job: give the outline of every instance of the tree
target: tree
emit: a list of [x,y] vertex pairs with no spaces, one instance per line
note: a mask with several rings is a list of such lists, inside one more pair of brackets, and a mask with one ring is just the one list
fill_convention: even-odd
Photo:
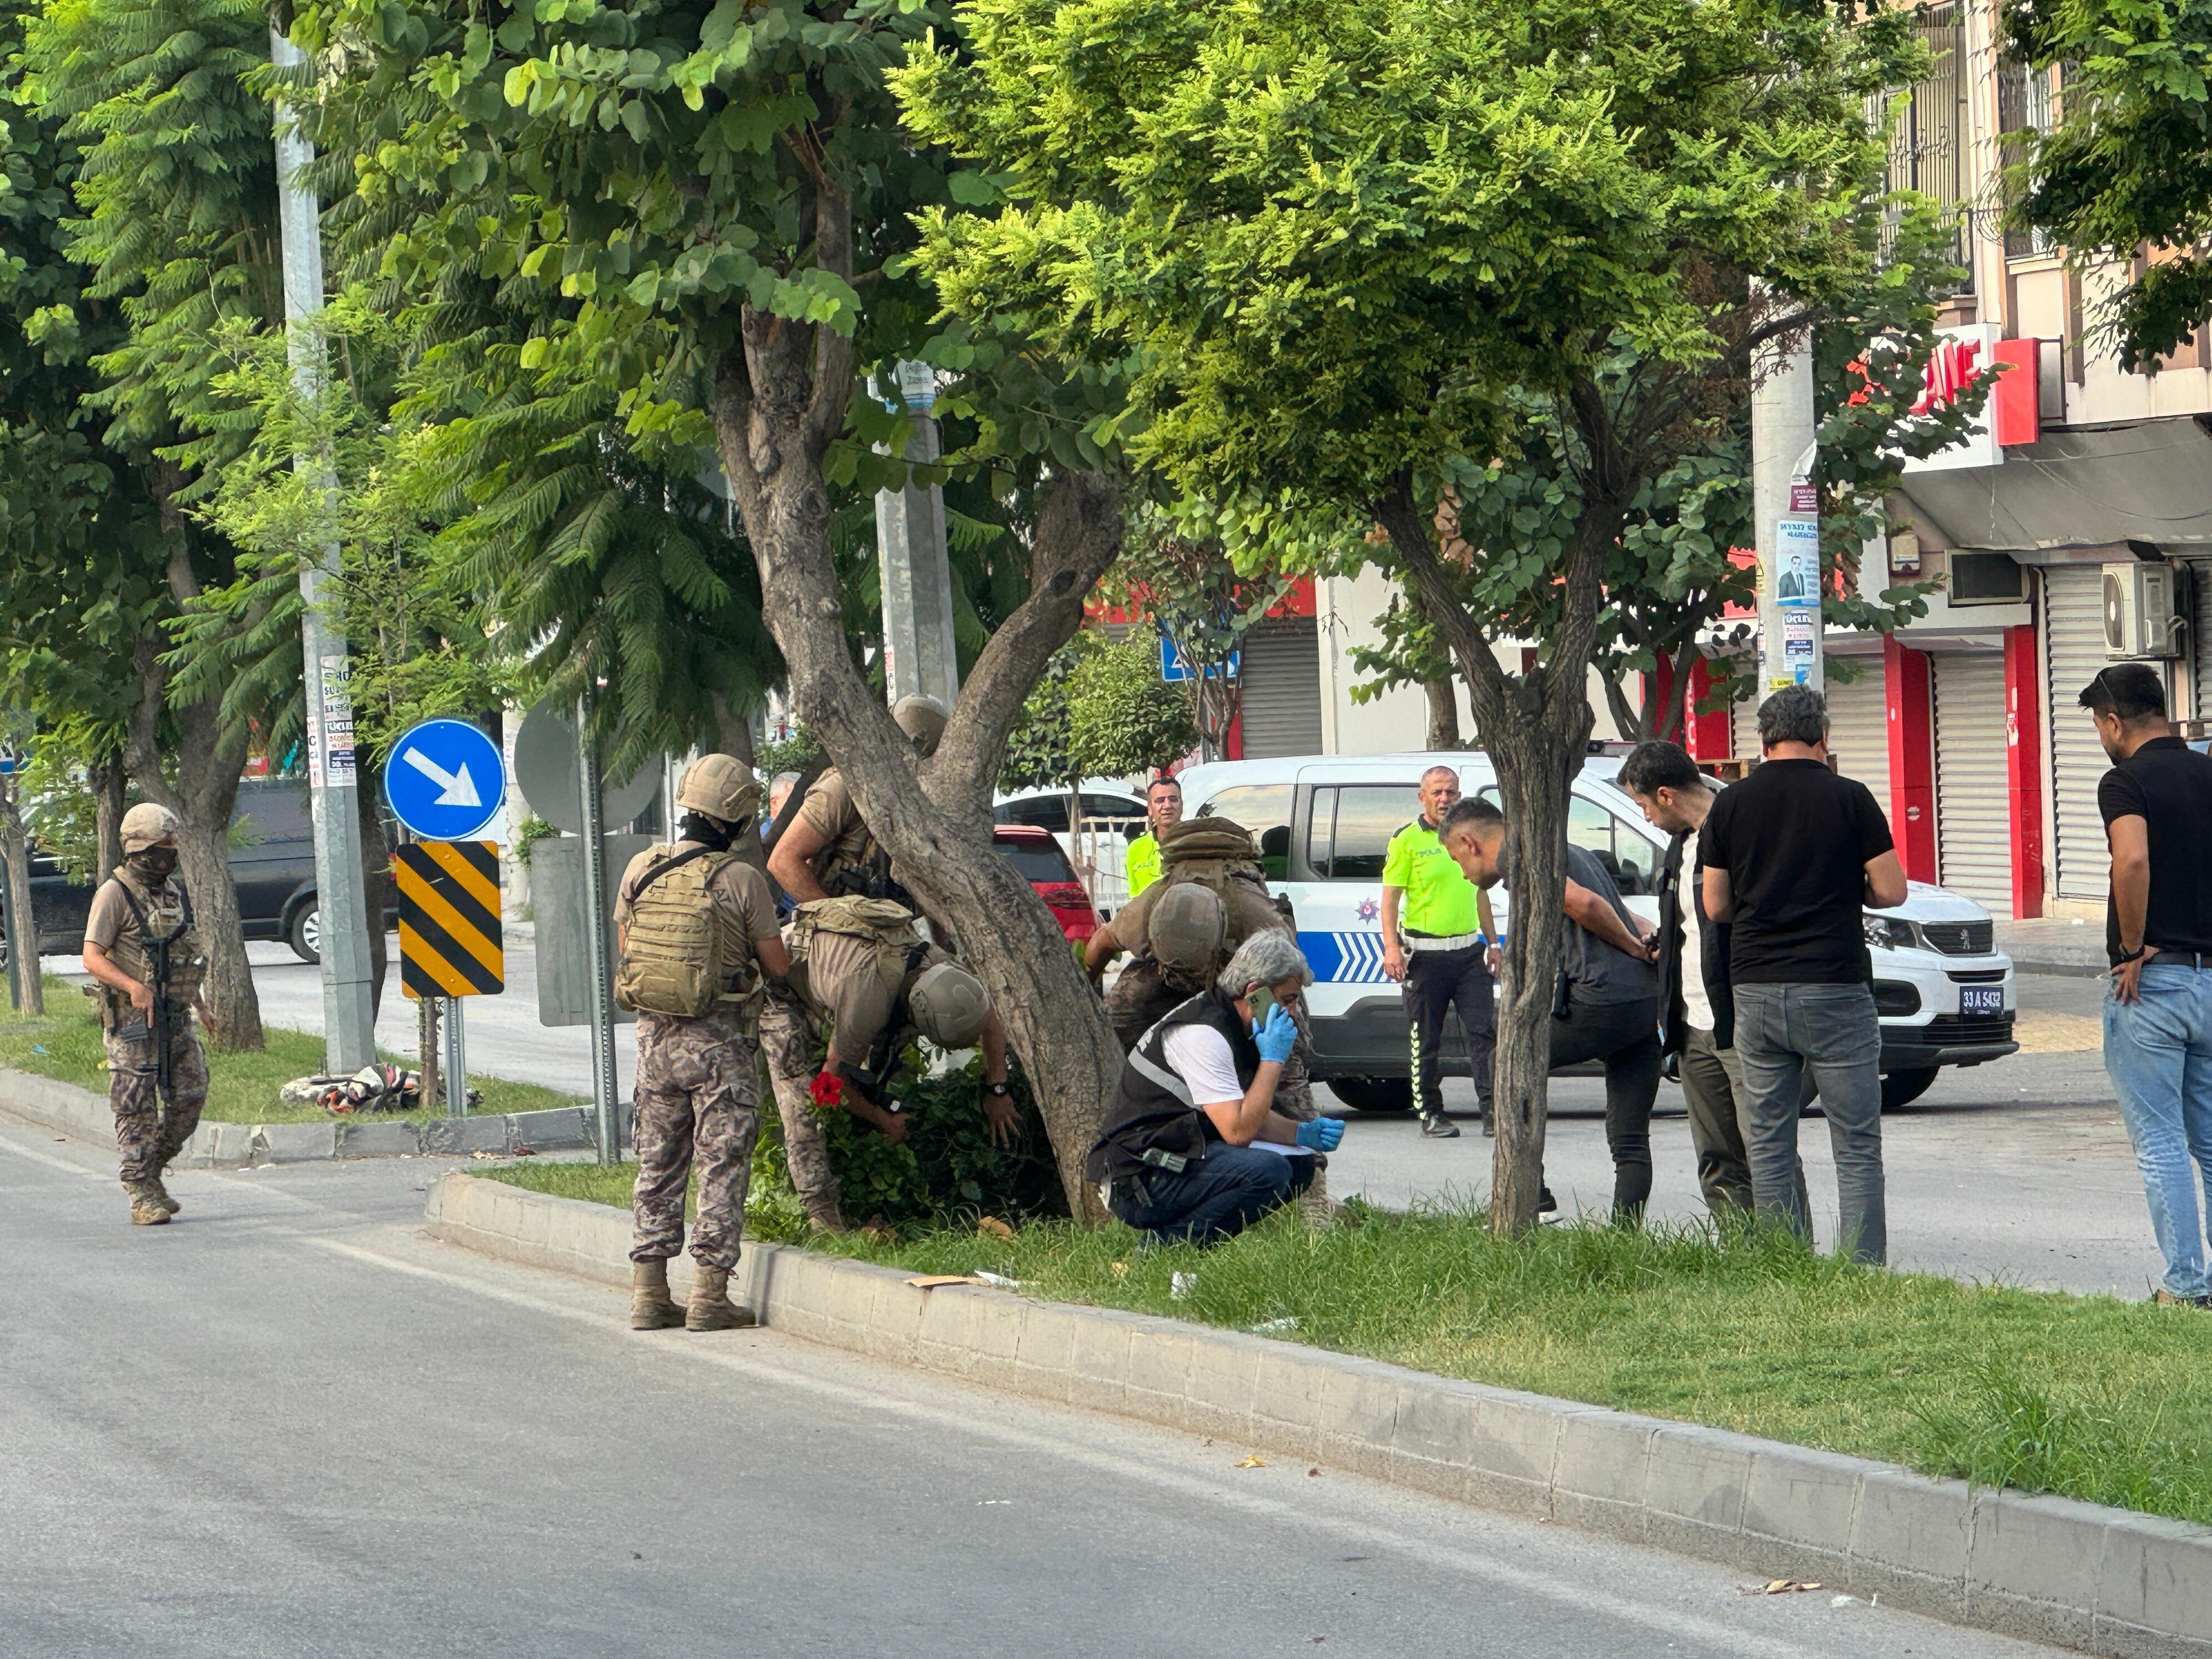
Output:
[[1161,680],[1156,653],[1141,637],[1101,647],[1079,664],[1069,679],[1069,742],[1080,775],[1115,776],[1163,770],[1188,754],[1196,738],[1192,697],[1181,687]]
[[[926,214],[919,262],[961,317],[1021,316],[1071,364],[1130,363],[1125,442],[1184,491],[1297,500],[1377,521],[1468,685],[1502,791],[1517,910],[1542,917],[1560,904],[1565,797],[1592,722],[1583,689],[1612,559],[1639,489],[1629,459],[1679,407],[1607,397],[1605,368],[1620,343],[1683,373],[1802,325],[1784,318],[1722,338],[1694,282],[1705,270],[1765,278],[1809,304],[1830,301],[1876,264],[1877,251],[1840,227],[1882,185],[1883,139],[1865,120],[1866,100],[1905,81],[1913,51],[1899,15],[1880,13],[1855,27],[1790,0],[1672,0],[1631,8],[1582,0],[1405,6],[1338,0],[1296,8],[975,0],[960,13],[964,34],[895,76],[915,131],[980,165],[1006,202],[996,216]],[[1492,1219],[1508,1231],[1534,1222],[1557,929],[1513,929],[1497,1066],[1500,1122]],[[1445,483],[1467,488],[1528,430],[1532,391],[1569,422],[1578,505],[1571,526],[1519,503],[1460,566],[1440,554],[1432,520]],[[1492,650],[1504,616],[1543,643],[1534,670],[1510,674]]]
[[2187,0],[2008,0],[2002,20],[2012,48],[2035,74],[2063,73],[2060,125],[2048,134],[2020,136],[2012,168],[2013,223],[2045,229],[2077,259],[2102,258],[2134,265],[2105,319],[2118,335],[2124,372],[2154,372],[2160,358],[2178,349],[2212,318],[2212,259],[2205,252],[2212,231],[2212,3]]
[[[849,781],[858,808],[924,908],[949,925],[988,986],[1036,1089],[1073,1206],[1096,1211],[1080,1166],[1121,1059],[1109,1027],[1045,907],[989,844],[989,795],[1008,730],[1045,663],[1079,626],[1085,599],[1121,544],[1121,483],[1106,447],[1085,431],[1115,412],[1098,379],[1049,374],[984,330],[930,331],[928,302],[903,263],[915,207],[988,194],[902,131],[884,74],[942,15],[909,0],[813,5],[784,0],[744,8],[687,0],[646,12],[580,3],[508,15],[495,27],[459,0],[327,0],[300,9],[294,35],[321,57],[356,134],[357,193],[389,231],[380,272],[417,293],[466,300],[471,283],[557,284],[562,308],[535,320],[514,361],[545,384],[611,387],[624,438],[652,459],[712,442],[726,471],[796,704]],[[1027,593],[977,656],[937,755],[923,766],[866,684],[840,626],[844,604],[833,535],[839,497],[903,479],[898,416],[854,394],[865,370],[920,355],[973,383],[940,404],[952,454],[983,455],[1034,482],[1035,514],[1024,547]]]

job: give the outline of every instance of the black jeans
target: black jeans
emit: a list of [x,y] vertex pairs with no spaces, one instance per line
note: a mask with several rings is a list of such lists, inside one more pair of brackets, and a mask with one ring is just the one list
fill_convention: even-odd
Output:
[[1621,1003],[1584,1004],[1571,997],[1569,1018],[1552,1020],[1550,1063],[1553,1068],[1601,1060],[1605,1073],[1607,1139],[1615,1169],[1614,1214],[1617,1222],[1639,1221],[1653,1182],[1649,1127],[1662,1065],[1654,1000],[1648,998]]
[[1446,1013],[1455,1006],[1464,1035],[1473,1080],[1486,1117],[1492,1108],[1495,1036],[1494,980],[1486,965],[1485,947],[1479,945],[1452,951],[1410,951],[1401,991],[1410,1027],[1412,1069],[1419,1111],[1425,1116],[1442,1112],[1443,1104],[1440,1078],[1443,1035]]
[[1114,1182],[1108,1207],[1117,1218],[1162,1243],[1191,1243],[1203,1247],[1230,1238],[1306,1190],[1314,1179],[1317,1159],[1312,1155],[1292,1157],[1220,1142],[1178,1174],[1152,1168]]

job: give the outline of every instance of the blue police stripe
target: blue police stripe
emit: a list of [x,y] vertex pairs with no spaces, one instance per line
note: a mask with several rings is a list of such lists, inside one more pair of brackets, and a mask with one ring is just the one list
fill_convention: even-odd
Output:
[[1297,939],[1318,983],[1384,983],[1383,945],[1380,931],[1301,932]]

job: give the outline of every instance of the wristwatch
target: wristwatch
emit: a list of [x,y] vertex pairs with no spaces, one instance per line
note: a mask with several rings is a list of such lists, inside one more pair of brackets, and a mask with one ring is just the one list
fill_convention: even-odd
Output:
[[1008,1083],[1002,1081],[988,1084],[986,1091],[987,1094],[996,1097],[1007,1097],[1010,1093]]

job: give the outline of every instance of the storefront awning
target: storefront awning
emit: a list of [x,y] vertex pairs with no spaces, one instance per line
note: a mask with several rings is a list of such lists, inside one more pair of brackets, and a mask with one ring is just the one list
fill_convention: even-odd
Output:
[[2008,449],[2000,466],[1907,472],[1900,490],[1942,544],[1954,550],[2006,551],[2023,564],[2071,563],[2124,555],[2127,543],[2148,544],[2166,554],[2212,553],[2212,435],[2203,417],[2185,416],[2106,428],[2048,433],[2035,444]]

